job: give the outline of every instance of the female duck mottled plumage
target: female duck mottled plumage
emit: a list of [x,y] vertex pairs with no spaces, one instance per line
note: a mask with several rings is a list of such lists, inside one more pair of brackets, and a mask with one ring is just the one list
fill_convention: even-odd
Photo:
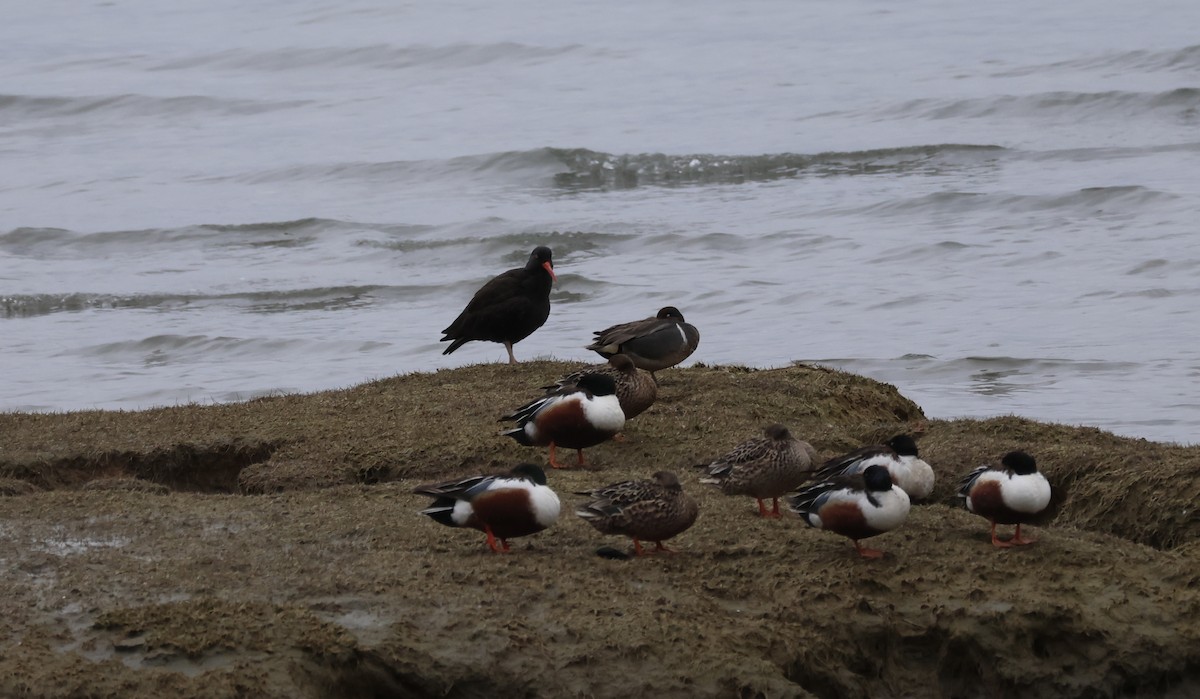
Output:
[[[556,521],[560,512],[560,503],[556,494],[547,486],[545,472],[534,464],[520,464],[506,474],[473,476],[464,479],[420,486],[414,489],[414,493],[434,497],[434,502],[420,512],[445,526],[474,528],[484,532],[491,551],[509,551],[508,539],[532,534],[546,529]],[[497,540],[501,543],[501,548],[497,548]]]
[[589,374],[604,374],[612,377],[616,385],[615,392],[626,420],[632,419],[646,410],[653,404],[657,396],[657,384],[652,375],[636,367],[631,359],[620,353],[609,358],[609,364],[588,367],[564,376],[551,386],[544,386],[543,390],[550,392],[577,386],[580,379]]
[[893,437],[883,444],[864,447],[827,461],[814,476],[818,479],[825,480],[833,477],[861,473],[870,465],[878,464],[886,467],[893,481],[913,499],[927,498],[934,488],[935,475],[931,466],[920,458],[915,440],[910,435],[902,434]]
[[604,374],[590,374],[582,377],[572,386],[567,386],[523,406],[511,414],[502,417],[500,421],[517,421],[517,427],[503,432],[525,446],[549,446],[549,461],[552,468],[564,468],[555,459],[555,447],[559,446],[578,450],[578,465],[584,466],[583,449],[596,445],[613,437],[624,425],[625,417],[615,393],[616,383],[612,377]]
[[[764,428],[764,435],[743,442],[723,456],[705,466],[708,475],[700,482],[717,485],[725,495],[748,495],[756,498],[760,516],[780,518],[778,498],[795,489],[807,479],[811,472],[816,454],[811,445],[792,436],[784,425],[776,423]],[[774,502],[769,512],[763,503],[768,497]]]
[[865,558],[880,558],[883,551],[863,548],[858,541],[898,528],[906,519],[910,509],[910,501],[906,492],[893,484],[887,468],[877,463],[866,467],[862,473],[836,477],[805,488],[789,500],[791,509],[802,516],[810,526],[828,530],[850,538],[859,554]]
[[684,492],[676,474],[660,470],[649,480],[619,482],[598,489],[575,493],[593,498],[578,508],[576,514],[602,533],[623,535],[632,537],[636,555],[644,555],[640,541],[654,541],[657,551],[671,551],[661,543],[690,528],[698,516],[698,504]]
[[[999,466],[989,465],[980,466],[963,478],[958,493],[969,511],[987,518],[991,523],[991,541],[994,546],[1004,548],[1032,543],[1037,540],[1021,537],[1021,525],[1033,522],[1050,505],[1052,490],[1045,476],[1038,471],[1035,459],[1024,451],[1012,451],[1003,457]],[[1006,541],[996,538],[996,524],[1016,524],[1015,536]]]
[[608,358],[616,354],[626,354],[638,367],[653,372],[679,364],[695,351],[699,342],[699,332],[693,325],[686,323],[682,314],[677,308],[670,306],[661,309],[655,317],[619,324],[594,333],[596,340],[586,348]]

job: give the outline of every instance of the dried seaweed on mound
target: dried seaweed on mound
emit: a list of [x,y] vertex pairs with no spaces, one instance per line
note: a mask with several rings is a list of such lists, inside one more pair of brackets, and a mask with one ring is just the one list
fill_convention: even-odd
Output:
[[[0,656],[0,694],[153,697],[168,688],[184,696],[631,696],[650,692],[665,696],[1009,696],[1054,697],[1186,694],[1200,686],[1200,593],[1192,585],[1199,560],[1068,527],[1042,529],[1036,546],[997,552],[977,516],[940,504],[916,507],[905,527],[887,534],[888,558],[866,563],[839,537],[805,527],[798,520],[766,521],[712,489],[685,484],[701,502],[702,518],[676,541],[680,554],[614,562],[594,556],[603,537],[573,517],[499,555],[485,551],[480,539],[417,517],[410,479],[392,483],[242,497],[180,493],[150,500],[137,493],[63,491],[6,500],[6,524],[18,524],[25,546],[6,555],[12,573],[0,579],[0,635],[23,639]],[[595,473],[553,473],[562,494],[587,486]],[[37,549],[39,541],[75,544],[69,556]],[[616,469],[605,477],[627,478],[632,473]]]
[[[679,556],[620,562],[595,556],[596,548],[618,544],[569,516],[504,557],[484,555],[475,539],[422,521],[408,489],[414,482],[503,469],[536,456],[496,434],[495,417],[574,365],[538,361],[514,367],[487,365],[386,379],[341,391],[131,413],[0,414],[6,440],[0,471],[15,497],[4,498],[6,531],[18,541],[0,597],[0,634],[25,640],[0,660],[0,694],[36,687],[50,694],[153,696],[165,691],[188,696],[481,695],[659,694],[772,696],[977,695],[1077,696],[1191,691],[1200,687],[1200,600],[1197,596],[1199,449],[1119,438],[1101,431],[1018,419],[930,421],[893,387],[847,373],[800,366],[771,370],[705,366],[662,372],[659,401],[626,431],[626,442],[596,448],[605,472],[556,471],[550,481],[560,494],[693,463],[771,422],[782,420],[826,457],[906,431],[922,431],[921,452],[937,471],[936,505],[915,507],[906,526],[887,535],[888,558],[866,567],[842,540],[788,520],[764,522],[736,502],[689,481],[683,485],[701,502],[701,519],[678,541]],[[961,474],[1018,446],[1033,453],[1063,499],[1037,546],[997,553],[987,543],[987,523],[961,509],[952,491]],[[82,599],[82,631],[62,631],[59,608],[42,604],[45,594]],[[148,509],[145,494],[102,488],[140,478],[173,491]],[[93,656],[60,652],[66,632]],[[94,662],[105,653],[122,653],[124,662]]]
[[1057,505],[1053,523],[1112,535],[1165,550],[1200,539],[1200,516],[1194,503],[1200,502],[1200,447],[1186,447],[1120,437],[1092,428],[1042,423],[1014,417],[985,420],[932,421],[928,436],[921,444],[923,453],[938,473],[938,484],[932,497],[948,504],[955,502],[954,487],[957,478],[978,464],[991,461],[1015,447],[1035,454],[1040,469],[1065,499]]
[[[193,405],[134,412],[91,411],[50,415],[13,413],[0,415],[0,428],[8,439],[0,459],[0,473],[59,487],[69,471],[108,470],[107,476],[129,475],[139,461],[200,473],[220,468],[234,471],[267,461],[306,464],[335,473],[334,482],[360,482],[357,471],[385,474],[381,480],[409,477],[440,478],[475,467],[505,467],[530,457],[530,451],[498,436],[495,420],[512,406],[540,395],[538,387],[578,366],[571,363],[540,361],[511,366],[491,364],[392,377],[352,388],[300,396],[274,397],[227,405]],[[786,421],[797,435],[812,436],[832,451],[924,419],[918,407],[890,386],[844,372],[799,366],[759,371],[736,367],[699,367],[663,371],[659,402],[625,430],[633,448],[604,444],[598,451],[628,465],[658,470],[657,464],[690,463],[698,454],[713,453],[729,442],[730,436],[760,430],[764,423]],[[213,453],[228,444],[241,445],[245,457]],[[330,477],[314,475],[314,487],[330,486]]]
[[0,497],[7,497],[33,494],[38,492],[42,492],[42,489],[27,481],[10,478],[0,478]]

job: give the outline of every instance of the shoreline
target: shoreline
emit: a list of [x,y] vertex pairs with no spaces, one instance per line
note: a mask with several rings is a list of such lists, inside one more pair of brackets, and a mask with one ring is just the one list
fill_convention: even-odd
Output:
[[[492,361],[482,360],[460,365],[420,368],[405,373],[364,379],[360,376],[346,379],[346,383],[330,386],[313,386],[296,389],[276,388],[244,392],[224,392],[225,399],[209,395],[198,398],[178,398],[175,403],[152,405],[126,405],[120,402],[108,405],[35,408],[31,409],[18,406],[0,410],[0,415],[11,414],[53,415],[68,413],[110,412],[137,413],[159,410],[232,405],[271,398],[290,398],[350,390],[369,383],[410,374],[429,374],[445,371],[498,365],[503,363],[503,357],[499,355]],[[1040,423],[1078,427],[1091,427],[1125,438],[1178,446],[1200,446],[1200,441],[1191,440],[1185,435],[1177,439],[1166,439],[1149,434],[1135,434],[1133,427],[1141,422],[1117,422],[1126,430],[1115,430],[1111,419],[1106,422],[1031,416],[1031,412],[1018,410],[977,412],[967,410],[929,418],[947,421],[963,419],[983,421],[1003,417],[1020,416]],[[796,366],[806,366],[854,374],[881,383],[890,383],[886,378],[876,378],[844,363],[853,364],[864,360],[814,359],[794,359],[783,362],[758,365],[713,363],[704,361],[694,362],[682,368],[711,368],[734,367],[750,371],[774,371]],[[604,363],[597,357],[589,353],[574,359],[542,354],[523,361],[526,363],[544,365],[582,366]],[[967,359],[1008,359],[1004,357],[971,357]]]

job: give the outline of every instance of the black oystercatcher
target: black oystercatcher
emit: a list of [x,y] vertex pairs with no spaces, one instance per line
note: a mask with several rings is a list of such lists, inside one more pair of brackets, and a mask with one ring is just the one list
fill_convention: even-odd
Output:
[[482,340],[502,343],[507,348],[510,365],[517,362],[513,353],[513,344],[527,337],[544,324],[548,317],[550,309],[549,293],[556,278],[553,269],[551,250],[543,245],[534,249],[524,267],[507,271],[491,279],[477,291],[460,315],[443,331],[444,336],[441,341],[454,341],[442,354],[450,354],[469,341]]
[[616,325],[594,333],[597,339],[587,348],[607,358],[619,353],[630,357],[638,368],[653,372],[673,366],[681,362],[694,352],[699,342],[699,332],[693,325],[686,323],[682,314],[677,308],[669,306],[661,309],[655,317]]

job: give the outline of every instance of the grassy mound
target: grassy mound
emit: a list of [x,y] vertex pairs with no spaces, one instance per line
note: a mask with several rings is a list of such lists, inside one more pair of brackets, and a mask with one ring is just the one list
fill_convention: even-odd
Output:
[[[1200,485],[1200,450],[1119,438],[1103,432],[1018,419],[930,421],[894,388],[846,373],[801,366],[759,372],[731,366],[662,371],[659,403],[626,427],[626,441],[586,450],[592,468],[549,473],[565,512],[554,528],[515,542],[512,555],[491,555],[478,532],[445,528],[415,513],[428,499],[410,494],[416,483],[544,460],[545,454],[500,437],[498,417],[537,395],[536,389],[574,366],[537,361],[515,367],[492,365],[396,377],[344,390],[215,406],[187,406],[147,411],[0,416],[0,565],[0,696],[195,697],[772,696],[1189,696],[1200,691],[1200,543],[1194,506]],[[940,477],[931,504],[915,507],[905,526],[870,542],[889,553],[880,561],[861,561],[844,538],[805,527],[798,519],[761,520],[750,498],[729,498],[699,483],[694,468],[777,420],[828,456],[905,431],[922,431],[921,449]],[[599,534],[571,513],[577,491],[662,469],[674,469],[702,506],[699,521],[672,544],[681,552],[625,561],[600,558],[596,548],[628,544]],[[951,505],[959,476],[1015,447],[1029,450],[1064,497],[1034,546],[1000,551],[988,545],[987,522]]]

